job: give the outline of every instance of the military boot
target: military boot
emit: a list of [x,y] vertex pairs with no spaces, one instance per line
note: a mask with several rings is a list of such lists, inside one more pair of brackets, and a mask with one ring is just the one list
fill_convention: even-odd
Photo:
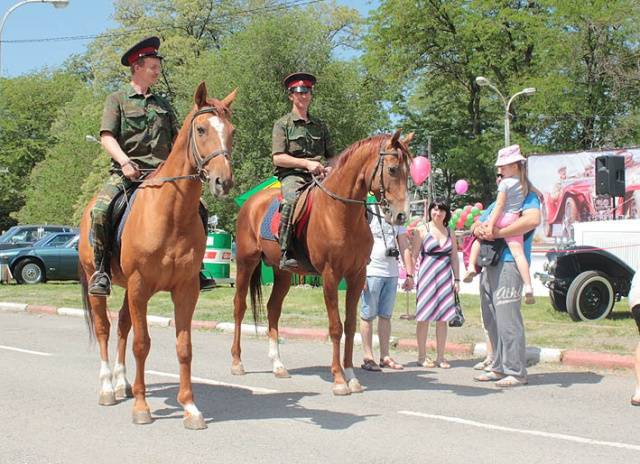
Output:
[[110,264],[109,256],[98,247],[94,247],[94,256],[96,264],[96,272],[91,277],[89,284],[88,293],[93,296],[109,296],[111,288],[111,280],[108,271]]
[[207,277],[201,269],[199,275],[200,291],[214,289],[217,285],[215,280]]
[[280,269],[286,270],[299,267],[297,260],[290,256],[289,247],[292,228],[290,221],[293,210],[293,205],[283,203],[282,206],[279,230],[279,240],[281,251]]

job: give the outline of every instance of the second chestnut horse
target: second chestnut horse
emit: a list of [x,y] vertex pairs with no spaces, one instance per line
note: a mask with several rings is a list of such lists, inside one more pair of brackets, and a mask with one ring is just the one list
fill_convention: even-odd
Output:
[[[392,224],[403,224],[408,214],[407,181],[411,155],[407,147],[414,134],[402,140],[399,131],[392,135],[377,135],[353,144],[342,153],[335,167],[322,184],[312,190],[313,202],[303,244],[312,265],[322,277],[324,297],[329,323],[329,332],[333,347],[331,368],[334,381],[332,390],[336,396],[364,391],[354,373],[352,359],[358,300],[365,283],[366,266],[371,252],[373,241],[365,214],[365,205],[368,193],[372,191],[382,206],[386,221]],[[278,324],[284,299],[291,285],[291,273],[279,268],[280,252],[278,242],[261,238],[261,224],[269,206],[279,190],[273,189],[263,191],[251,197],[240,210],[236,226],[237,262],[236,290],[234,301],[235,332],[232,348],[232,373],[240,375],[245,373],[241,358],[240,338],[242,321],[247,307],[246,298],[249,291],[255,318],[256,307],[261,301],[261,260],[274,268],[274,284],[267,304],[268,318],[269,355],[272,361],[274,374],[278,377],[289,377],[280,357],[278,342]],[[346,310],[344,324],[345,344],[343,361],[340,360],[340,343],[343,332],[338,303],[338,285],[343,277],[346,281]]]

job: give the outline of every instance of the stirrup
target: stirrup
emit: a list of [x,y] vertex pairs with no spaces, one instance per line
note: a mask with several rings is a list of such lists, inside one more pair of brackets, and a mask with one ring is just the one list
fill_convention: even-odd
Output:
[[279,268],[283,270],[295,269],[299,268],[299,264],[297,260],[288,256],[285,251],[285,253],[283,253],[280,261]]
[[97,271],[89,278],[89,284],[88,293],[93,296],[109,296],[111,291],[111,280],[109,274],[103,271]]

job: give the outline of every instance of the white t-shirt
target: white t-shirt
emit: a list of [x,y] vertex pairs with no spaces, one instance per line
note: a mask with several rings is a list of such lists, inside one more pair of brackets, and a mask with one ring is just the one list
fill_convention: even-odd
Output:
[[[386,250],[389,248],[398,248],[396,237],[406,232],[406,228],[402,226],[398,226],[394,227],[387,223],[383,218],[379,218],[374,215],[369,224],[374,241],[369,263],[366,269],[366,276],[385,277],[398,277],[398,261],[400,258],[386,256]],[[384,233],[384,239],[380,226],[381,222]]]

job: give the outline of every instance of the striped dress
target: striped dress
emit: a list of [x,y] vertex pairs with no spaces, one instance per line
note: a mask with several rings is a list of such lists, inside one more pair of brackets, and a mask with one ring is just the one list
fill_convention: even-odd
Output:
[[[455,313],[455,303],[451,261],[452,241],[450,233],[443,247],[440,247],[439,242],[428,232],[422,242],[422,258],[419,264],[417,286],[416,321],[449,321]],[[439,256],[429,255],[430,252],[443,253],[449,254]]]

